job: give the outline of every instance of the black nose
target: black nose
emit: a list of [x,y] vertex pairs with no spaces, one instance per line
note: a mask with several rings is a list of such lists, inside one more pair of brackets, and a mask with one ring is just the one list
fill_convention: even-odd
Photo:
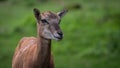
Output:
[[58,34],[62,36],[63,34],[61,31],[56,33],[58,33]]

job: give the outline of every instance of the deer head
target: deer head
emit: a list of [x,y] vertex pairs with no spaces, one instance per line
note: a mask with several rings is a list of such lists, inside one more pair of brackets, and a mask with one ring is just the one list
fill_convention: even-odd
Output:
[[41,13],[40,12],[38,9],[34,8],[34,14],[37,21],[38,28],[38,32],[39,36],[45,38],[46,39],[50,39],[61,40],[63,38],[63,34],[61,29],[59,25],[62,17],[66,14],[67,10],[64,10],[60,12],[56,13],[48,11],[47,12]]

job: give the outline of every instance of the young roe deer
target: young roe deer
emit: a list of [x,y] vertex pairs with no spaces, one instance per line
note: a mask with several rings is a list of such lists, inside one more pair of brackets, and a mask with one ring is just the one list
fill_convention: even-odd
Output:
[[64,10],[60,12],[56,13],[48,11],[43,13],[40,13],[40,11],[38,9],[34,8],[34,14],[37,21],[37,35],[36,39],[35,37],[25,37],[21,39],[17,47],[13,57],[12,64],[12,68],[54,68],[54,64],[52,55],[51,54],[51,39],[60,40],[63,38],[63,34],[61,30],[59,25],[60,23],[61,18],[66,14],[67,10]]

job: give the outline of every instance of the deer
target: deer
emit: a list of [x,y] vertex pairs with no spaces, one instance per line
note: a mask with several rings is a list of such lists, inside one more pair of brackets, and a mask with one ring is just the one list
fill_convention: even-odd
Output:
[[35,18],[37,22],[37,37],[23,37],[19,42],[16,48],[15,52],[13,56],[12,64],[12,68],[53,68],[55,67],[54,64],[53,56],[51,52],[51,40],[54,40],[52,39],[59,41],[63,39],[63,33],[61,29],[59,24],[60,24],[61,19],[67,12],[67,10],[63,10],[59,12],[55,13],[56,12],[47,11],[42,13],[38,10],[40,9],[34,8],[33,10]]

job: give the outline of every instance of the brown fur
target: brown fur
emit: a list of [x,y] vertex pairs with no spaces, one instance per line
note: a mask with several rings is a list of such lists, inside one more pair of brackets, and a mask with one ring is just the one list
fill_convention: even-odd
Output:
[[[62,32],[60,28],[58,23],[59,23],[61,17],[58,16],[60,15],[55,13],[49,12],[45,12],[41,14],[40,13],[38,9],[34,9],[34,13],[37,20],[37,35],[36,39],[35,37],[25,37],[21,39],[17,47],[16,48],[13,58],[12,63],[12,68],[54,68],[54,62],[53,58],[51,54],[51,39],[54,38],[49,35],[56,33],[55,35],[58,37],[54,37],[59,40],[63,39],[62,38]],[[46,19],[49,23],[50,24],[46,24],[42,22],[41,22],[41,19]],[[49,29],[47,31],[49,32],[50,31],[51,33],[52,34],[48,33],[46,36],[46,32],[44,32],[45,30],[43,29]],[[47,37],[50,36],[49,39],[45,38],[47,36]],[[58,38],[59,36],[59,39]]]
[[[49,49],[48,50],[48,54],[49,53],[47,57],[46,58],[43,54],[43,58],[44,58],[46,59],[42,59],[44,63],[44,64],[41,63],[40,65],[41,60],[37,60],[41,58],[40,57],[39,55],[37,56],[36,57],[36,53],[38,53],[38,52],[37,48],[38,50],[37,46],[38,48],[37,43],[37,38],[33,37],[25,37],[23,38],[22,38],[20,42],[19,43],[19,44],[16,49],[13,59],[13,61],[12,68],[54,68],[53,60],[51,56],[51,53],[49,52],[50,50],[50,46],[48,46],[46,45],[47,48],[44,49]],[[49,44],[51,42],[45,41]],[[46,46],[44,44],[43,42],[43,46]],[[42,47],[43,49],[45,48],[43,47]],[[47,59],[48,62],[46,62]],[[43,50],[45,51],[47,50]],[[50,59],[50,63],[49,61]]]

